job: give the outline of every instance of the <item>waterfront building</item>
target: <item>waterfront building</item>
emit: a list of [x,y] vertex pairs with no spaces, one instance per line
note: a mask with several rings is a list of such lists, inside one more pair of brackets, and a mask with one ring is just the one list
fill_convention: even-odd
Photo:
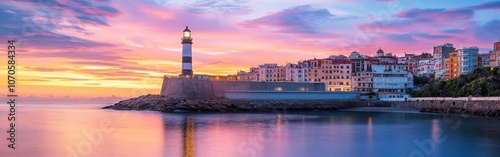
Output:
[[314,59],[302,61],[302,65],[306,68],[302,69],[304,70],[304,81],[307,82],[320,82],[321,80],[320,72],[321,60],[319,59],[314,58]]
[[351,61],[348,59],[333,59],[327,58],[329,59],[325,59],[321,60],[321,64],[319,74],[319,81],[322,82],[326,83],[328,91],[351,91]]
[[405,69],[406,71],[411,72],[415,75],[417,71],[418,60],[417,62],[416,57],[416,55],[414,54],[407,54],[406,51],[403,57],[398,57],[398,59],[397,63],[405,65]]
[[285,81],[288,82],[303,82],[303,78],[301,76],[299,80],[299,75],[303,76],[303,72],[299,65],[300,64],[295,64],[287,63],[285,66]]
[[249,72],[251,76],[251,81],[258,81],[260,76],[259,73],[259,68],[257,67],[251,67],[250,70],[250,72]]
[[490,54],[490,66],[495,67],[499,67],[500,65],[500,51],[492,51],[488,54]]
[[444,60],[443,58],[444,66],[444,74],[442,76],[443,79],[449,79],[450,77],[450,60],[449,58],[445,58]]
[[259,65],[259,77],[258,81],[272,82],[276,82],[285,81],[285,68],[282,66],[278,66],[278,64],[272,63],[265,63],[267,64]]
[[408,91],[413,88],[413,75],[409,72],[405,71],[404,65],[400,64],[372,64],[373,82],[373,91],[381,98],[405,98],[409,97]]
[[[434,61],[432,57],[432,54],[428,53],[424,53],[423,51],[423,53],[419,55],[415,55],[412,57],[413,65],[412,63],[413,67],[414,68],[405,68],[406,70],[410,72],[414,75],[417,75],[418,71],[418,65],[420,60],[432,60],[432,62]],[[433,68],[434,70],[434,67]]]
[[478,51],[479,51],[478,47],[470,47],[466,48],[460,49],[458,51],[458,72],[461,74],[466,74],[474,70],[474,68],[478,67]]
[[499,67],[500,65],[500,41],[494,43],[494,47],[493,51],[490,52],[490,58],[489,56],[490,61],[489,61],[490,66],[495,67]]
[[481,67],[489,67],[490,65],[490,55],[489,53],[485,53],[483,54],[479,54],[478,57],[478,66]]
[[244,71],[238,71],[236,75],[228,75],[228,81],[253,81],[253,76],[254,78],[252,71],[248,72]]
[[440,79],[442,79],[446,71],[445,64],[445,59],[449,58],[449,53],[455,51],[455,49],[453,46],[453,44],[448,43],[444,43],[446,44],[434,46],[433,55],[435,67],[434,66],[435,72],[435,78]]
[[359,59],[351,59],[352,75],[352,81],[351,87],[352,91],[372,91],[373,89],[373,76],[371,68],[371,62],[366,59],[361,58]]
[[450,75],[449,73],[451,79],[452,78],[456,78],[460,75],[459,70],[459,66],[458,51],[454,51],[450,53],[449,54],[449,65],[450,65],[449,69]]
[[429,76],[434,75],[434,60],[432,59],[422,59],[417,62],[417,72],[415,73],[414,74],[418,76],[424,76],[431,77]]

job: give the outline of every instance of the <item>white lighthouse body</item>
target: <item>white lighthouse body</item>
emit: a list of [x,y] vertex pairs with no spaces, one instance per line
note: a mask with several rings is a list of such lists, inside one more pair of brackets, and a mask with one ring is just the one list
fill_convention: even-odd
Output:
[[188,26],[187,25],[184,31],[183,30],[182,45],[182,75],[186,77],[192,77],[193,73],[192,66],[192,41],[191,32],[188,28]]

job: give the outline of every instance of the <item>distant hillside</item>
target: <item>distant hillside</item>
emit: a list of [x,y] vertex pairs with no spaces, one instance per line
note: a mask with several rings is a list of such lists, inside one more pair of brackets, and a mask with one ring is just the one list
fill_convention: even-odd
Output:
[[500,96],[500,68],[497,67],[492,69],[489,67],[476,68],[476,69],[470,73],[465,75],[461,75],[457,78],[446,80],[441,80],[437,81],[432,78],[420,77],[414,77],[416,89],[410,94],[414,97],[465,97],[470,95],[475,96]]

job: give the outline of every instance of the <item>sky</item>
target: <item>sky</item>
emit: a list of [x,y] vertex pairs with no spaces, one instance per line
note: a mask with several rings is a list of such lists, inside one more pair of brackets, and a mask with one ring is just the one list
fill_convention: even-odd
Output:
[[[265,63],[295,63],[300,60],[315,58],[325,58],[331,55],[348,54],[355,50],[367,55],[373,55],[380,47],[386,52],[401,56],[406,53],[432,52],[432,46],[450,42],[457,48],[476,46],[480,48],[480,53],[487,53],[500,38],[500,1],[470,0],[459,1],[451,0],[438,1],[430,0],[263,0],[14,0],[1,0],[0,5],[0,40],[5,41],[0,49],[6,51],[8,39],[16,39],[17,62],[16,85],[18,94],[26,100],[77,100],[116,99],[133,97],[145,94],[159,94],[163,76],[177,76],[181,71],[181,43],[182,31],[187,25],[192,32],[193,42],[193,70],[195,74],[227,75]],[[1,76],[2,86],[0,93],[6,94],[6,71]],[[6,58],[6,53],[1,54]],[[1,63],[6,66],[6,61]]]

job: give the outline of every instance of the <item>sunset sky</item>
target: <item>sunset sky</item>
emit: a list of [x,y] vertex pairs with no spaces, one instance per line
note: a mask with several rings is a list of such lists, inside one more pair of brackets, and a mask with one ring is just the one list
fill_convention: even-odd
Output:
[[[158,95],[163,75],[178,75],[181,71],[181,41],[182,31],[187,25],[191,29],[193,38],[193,70],[195,74],[210,74],[223,75],[235,73],[263,63],[274,63],[283,64],[311,58],[323,58],[333,54],[342,54],[346,55],[355,50],[368,55],[373,55],[380,46],[384,51],[395,54],[431,52],[434,45],[450,42],[459,48],[467,46],[480,46],[480,53],[487,53],[500,38],[500,1],[470,0],[466,1],[404,0],[305,0],[298,1],[276,0],[81,0],[9,0],[0,2],[0,36],[2,43],[3,67],[6,67],[6,58],[7,39],[17,39],[17,78],[18,94],[22,97],[33,99],[93,99],[97,97],[118,98],[127,98],[149,93]],[[2,74],[2,94],[6,94],[6,69]]]

